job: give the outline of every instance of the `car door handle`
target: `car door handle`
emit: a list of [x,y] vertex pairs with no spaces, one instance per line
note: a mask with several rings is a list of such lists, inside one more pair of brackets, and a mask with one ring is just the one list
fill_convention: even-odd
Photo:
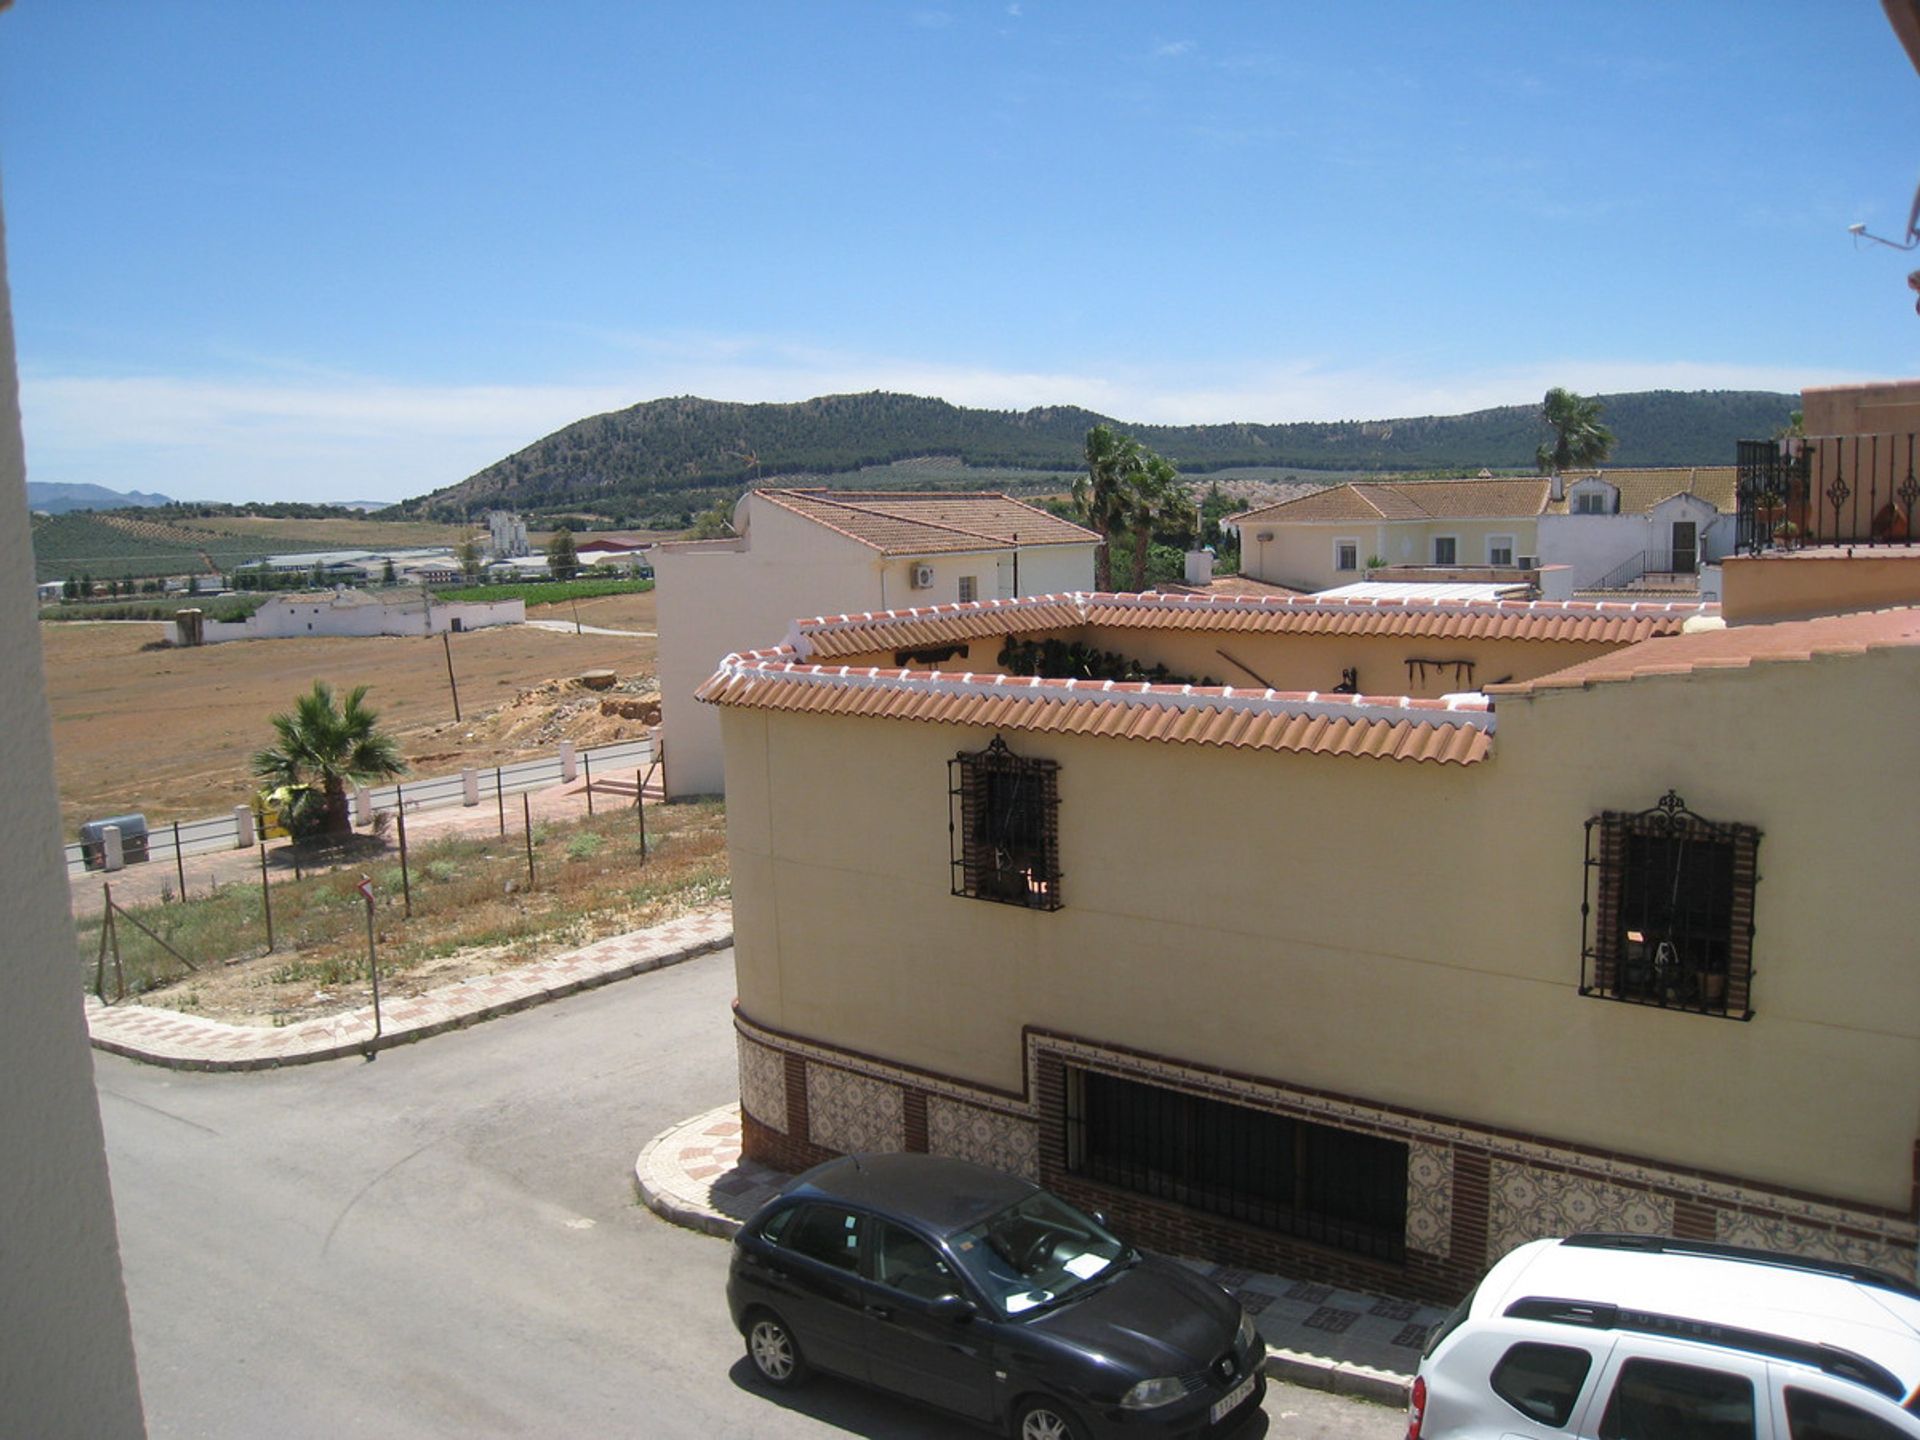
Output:
[[865,1313],[878,1319],[890,1321],[893,1316],[893,1309],[888,1306],[871,1304],[864,1307]]

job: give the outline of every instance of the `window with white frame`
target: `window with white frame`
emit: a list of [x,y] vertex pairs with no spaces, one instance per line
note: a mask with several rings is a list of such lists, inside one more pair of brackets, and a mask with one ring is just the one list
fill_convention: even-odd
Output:
[[974,602],[977,598],[977,576],[965,575],[958,578],[958,600],[962,603]]
[[1342,572],[1352,572],[1359,570],[1359,542],[1355,539],[1337,539],[1334,543],[1335,570]]
[[1510,535],[1490,535],[1487,539],[1487,565],[1495,567],[1511,567],[1514,562],[1514,537]]
[[1457,564],[1457,537],[1450,535],[1442,535],[1433,537],[1432,554],[1432,563],[1436,566],[1453,566]]
[[1575,495],[1573,509],[1575,514],[1606,514],[1606,496],[1599,491],[1586,491]]

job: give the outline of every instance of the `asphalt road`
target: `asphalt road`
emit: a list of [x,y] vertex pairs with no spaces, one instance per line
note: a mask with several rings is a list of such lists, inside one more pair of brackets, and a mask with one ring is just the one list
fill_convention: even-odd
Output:
[[[635,1201],[631,1163],[649,1137],[738,1093],[731,1026],[732,954],[726,951],[468,1030],[353,1061],[234,1076],[165,1071],[104,1054],[95,1059],[149,1434],[164,1437],[576,1437],[980,1436],[981,1431],[830,1379],[777,1399],[751,1379],[723,1302],[726,1244],[662,1222]],[[1403,1428],[1398,1411],[1280,1386],[1244,1434],[1388,1440]]]

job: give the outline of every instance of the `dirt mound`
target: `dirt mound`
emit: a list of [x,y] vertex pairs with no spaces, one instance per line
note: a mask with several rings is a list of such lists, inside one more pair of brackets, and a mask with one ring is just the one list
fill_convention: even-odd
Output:
[[578,678],[553,679],[521,692],[484,716],[459,724],[450,723],[434,728],[432,740],[453,743],[457,749],[415,751],[412,757],[416,770],[442,761],[470,763],[476,756],[552,750],[561,740],[572,740],[580,749],[638,737],[659,720],[660,695],[652,677],[638,676],[616,683],[611,692],[591,688]]

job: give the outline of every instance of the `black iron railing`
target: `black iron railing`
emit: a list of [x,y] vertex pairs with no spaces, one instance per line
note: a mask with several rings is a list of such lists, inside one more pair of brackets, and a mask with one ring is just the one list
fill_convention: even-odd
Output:
[[1743,553],[1833,545],[1858,546],[1910,546],[1915,542],[1920,496],[1920,435],[1911,433],[1798,437],[1737,443],[1737,549]]
[[1123,1190],[1381,1260],[1403,1261],[1409,1148],[1404,1142],[1324,1125],[1086,1069],[1068,1071],[1065,1135],[1068,1173]]

